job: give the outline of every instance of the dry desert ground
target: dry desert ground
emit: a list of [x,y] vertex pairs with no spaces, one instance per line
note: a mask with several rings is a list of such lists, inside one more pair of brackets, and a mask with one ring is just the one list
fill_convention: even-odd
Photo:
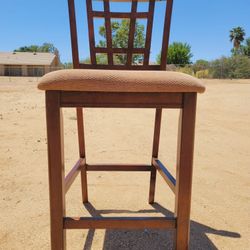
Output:
[[[191,224],[191,249],[205,249],[250,250],[250,80],[204,80],[208,91],[198,97],[198,107],[196,127]],[[36,88],[37,78],[2,78],[0,80],[0,250],[49,249],[49,211],[44,94]],[[79,176],[67,195],[67,216],[84,216],[89,214],[103,216],[160,216],[173,213],[174,197],[160,176],[157,175],[156,204],[152,206],[147,203],[149,184],[149,173],[93,172],[88,174],[89,182],[89,195],[90,205],[82,206]],[[150,163],[154,117],[154,110],[105,109],[85,109],[85,118],[87,161],[91,163]],[[173,233],[163,230],[118,230],[78,230],[67,232],[67,243],[68,249],[140,250],[171,249]],[[174,175],[178,111],[172,110],[163,112],[163,117],[160,150],[160,157]],[[77,143],[75,109],[64,110],[66,171],[70,169],[77,159]]]

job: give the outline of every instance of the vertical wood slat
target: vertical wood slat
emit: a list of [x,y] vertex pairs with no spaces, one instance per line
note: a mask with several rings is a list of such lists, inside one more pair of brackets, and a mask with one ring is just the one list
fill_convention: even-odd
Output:
[[96,55],[94,51],[95,46],[95,42],[94,29],[93,19],[91,15],[92,11],[93,11],[92,6],[92,0],[86,0],[87,11],[88,23],[89,41],[90,50],[90,54],[91,64],[96,65]]
[[161,53],[161,70],[166,70],[167,60],[167,54],[169,41],[170,29],[171,19],[173,4],[173,0],[167,0],[166,3],[166,9],[164,25],[163,37]]
[[110,11],[110,5],[109,0],[104,0],[104,10],[106,15],[105,16],[105,21],[106,39],[108,51],[108,63],[109,65],[113,65],[113,61],[112,44],[112,37],[111,22],[110,17],[108,15]]
[[134,40],[136,24],[136,19],[133,15],[133,13],[136,13],[137,9],[137,4],[138,4],[137,0],[133,0],[135,1],[132,1],[131,10],[132,15],[130,21],[129,35],[128,46],[129,52],[127,54],[127,66],[131,66],[132,62],[132,50],[134,46]]
[[79,55],[78,46],[77,29],[76,22],[75,7],[74,0],[68,0],[68,4],[69,16],[70,23],[71,41],[72,50],[73,64],[74,68],[79,68]]
[[145,50],[144,59],[143,63],[144,65],[148,65],[149,64],[149,60],[151,45],[152,31],[154,15],[155,4],[155,0],[149,0],[149,16],[147,20],[147,29],[146,33]]
[[177,218],[176,247],[178,249],[188,249],[189,241],[190,221],[191,199],[192,178],[193,162],[194,141],[195,131],[196,102],[197,93],[184,93],[184,101],[183,108],[180,115],[179,131],[178,136],[177,161],[176,180],[175,215]]
[[46,111],[47,125],[48,155],[49,177],[50,208],[51,241],[51,249],[56,250],[60,249],[65,250],[66,248],[66,232],[63,228],[63,218],[65,215],[65,193],[64,178],[65,174],[64,165],[64,156],[63,135],[63,131],[62,112],[60,108],[60,91],[46,91]]
[[152,162],[150,180],[149,198],[149,202],[150,204],[154,203],[155,190],[156,178],[156,169],[153,163],[153,159],[158,157],[159,146],[160,138],[161,121],[162,115],[162,109],[156,109],[155,118],[155,123],[154,132],[153,143],[152,158]]

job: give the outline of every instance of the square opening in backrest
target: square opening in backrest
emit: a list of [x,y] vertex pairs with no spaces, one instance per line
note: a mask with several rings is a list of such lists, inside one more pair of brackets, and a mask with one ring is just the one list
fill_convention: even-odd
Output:
[[144,54],[132,54],[132,65],[143,65],[144,58]]
[[136,24],[134,38],[134,48],[145,48],[146,35],[147,25],[147,19],[136,19]]
[[93,11],[104,11],[104,4],[103,0],[97,0],[99,1],[93,0],[92,1],[92,7]]
[[122,19],[112,18],[111,21],[112,40],[112,47],[115,48],[128,48],[129,30],[130,23],[130,19]]
[[107,65],[108,64],[108,60],[107,53],[96,53],[96,60],[97,64],[102,65]]
[[137,12],[148,12],[149,8],[149,1],[139,1],[137,5]]
[[113,60],[115,65],[126,65],[127,61],[127,54],[117,53],[115,54],[113,54]]
[[80,0],[82,1],[77,0],[76,2],[75,0],[75,12],[77,27],[77,37],[79,56],[80,60],[85,60],[85,59],[90,57],[89,42],[88,44],[89,39],[88,30],[87,20],[86,3],[84,3],[84,1]]
[[162,47],[163,32],[164,26],[164,17],[166,9],[166,2],[164,1],[156,1],[155,4],[155,13],[153,21],[152,37],[151,44],[151,52],[153,53],[150,53],[150,64],[160,64],[160,55]]
[[103,18],[95,18],[93,19],[94,31],[95,43],[95,47],[101,47],[105,48],[107,47],[106,34],[105,23],[105,19]]
[[111,1],[109,2],[110,4],[110,11],[113,12],[120,12],[127,13],[131,12],[131,4],[132,6],[131,2],[127,1],[129,2],[120,2],[122,1],[115,2]]

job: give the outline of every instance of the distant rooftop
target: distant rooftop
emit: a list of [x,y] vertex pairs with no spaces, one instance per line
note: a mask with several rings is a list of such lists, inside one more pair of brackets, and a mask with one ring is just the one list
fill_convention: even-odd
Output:
[[51,65],[55,57],[55,55],[51,53],[41,53],[21,52],[0,52],[0,65]]

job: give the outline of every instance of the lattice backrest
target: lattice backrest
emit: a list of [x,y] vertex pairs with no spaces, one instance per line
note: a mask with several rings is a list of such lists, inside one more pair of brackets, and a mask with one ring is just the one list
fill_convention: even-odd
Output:
[[[110,4],[111,0],[103,0],[104,10],[102,11],[94,11],[92,5],[92,0],[86,0],[86,4],[88,24],[90,55],[91,64],[84,64],[79,62],[79,57],[75,10],[75,5],[74,0],[68,0],[70,21],[73,62],[74,68],[103,69],[114,69],[137,70],[166,70],[167,58],[167,53],[169,38],[170,28],[173,0],[165,0],[166,6],[164,21],[162,45],[161,46],[161,58],[160,65],[150,65],[149,61],[151,45],[153,24],[155,8],[155,2],[158,0],[148,0],[149,4],[148,11],[144,12],[137,12],[138,2],[143,0],[120,0],[122,1],[117,0],[114,2],[131,2],[131,12],[114,12],[110,11]],[[112,34],[111,19],[113,18],[125,19],[129,20],[129,26],[127,47],[118,48],[113,46],[112,41]],[[137,48],[134,46],[134,42],[136,30],[136,19],[146,19],[147,23],[145,41],[145,46],[142,48]],[[94,18],[104,18],[105,22],[105,32],[106,42],[104,47],[96,46],[95,41],[94,22]],[[97,56],[95,56],[100,53],[107,55],[107,64],[101,64],[97,63]],[[116,64],[114,55],[123,55],[125,59],[123,64]],[[133,62],[133,55],[142,55],[142,62],[135,64]]]

